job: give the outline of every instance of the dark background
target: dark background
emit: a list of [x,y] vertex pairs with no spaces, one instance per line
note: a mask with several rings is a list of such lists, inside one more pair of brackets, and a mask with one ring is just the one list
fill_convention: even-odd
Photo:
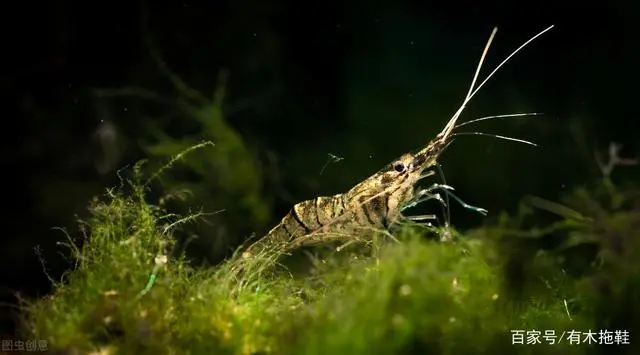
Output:
[[[226,121],[237,130],[263,170],[263,198],[269,201],[269,223],[229,223],[228,229],[237,239],[210,252],[219,258],[251,232],[262,233],[286,213],[293,203],[319,195],[343,192],[406,151],[416,149],[433,137],[458,107],[466,93],[480,55],[493,26],[500,27],[484,66],[484,76],[518,45],[552,23],[557,26],[517,55],[472,101],[461,120],[489,115],[522,112],[544,112],[544,116],[488,122],[468,129],[533,140],[538,148],[482,137],[460,137],[441,159],[448,182],[465,201],[489,209],[489,219],[454,207],[451,223],[460,228],[476,227],[496,216],[499,211],[513,211],[524,194],[534,194],[554,201],[567,189],[599,178],[593,151],[606,150],[611,141],[623,144],[622,156],[637,157],[639,147],[636,103],[638,75],[637,5],[620,1],[592,3],[576,2],[450,2],[400,1],[384,3],[380,1],[313,2],[240,0],[205,2],[182,1],[148,5],[145,12],[141,3],[53,1],[3,10],[3,72],[1,84],[5,99],[3,148],[4,204],[0,273],[1,331],[11,332],[15,318],[12,306],[16,292],[28,297],[42,296],[51,289],[34,248],[38,245],[54,280],[68,267],[55,243],[64,237],[50,228],[57,226],[75,229],[75,216],[84,216],[89,198],[118,183],[115,171],[144,157],[138,143],[167,108],[95,96],[93,89],[134,85],[171,96],[176,95],[143,44],[148,33],[168,66],[193,88],[211,98],[221,67],[230,73],[224,107]],[[107,165],[99,148],[106,133],[117,136],[120,154]],[[618,178],[632,180],[638,176],[638,168],[621,169]],[[330,152],[343,158],[320,172]],[[173,117],[172,124],[180,137],[181,119]]]

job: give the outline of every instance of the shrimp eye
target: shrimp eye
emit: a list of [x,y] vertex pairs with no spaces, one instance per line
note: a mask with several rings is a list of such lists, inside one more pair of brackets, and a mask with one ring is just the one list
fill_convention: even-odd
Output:
[[404,163],[400,162],[396,162],[395,164],[394,162],[393,168],[396,172],[401,173],[405,171],[406,169],[406,167]]

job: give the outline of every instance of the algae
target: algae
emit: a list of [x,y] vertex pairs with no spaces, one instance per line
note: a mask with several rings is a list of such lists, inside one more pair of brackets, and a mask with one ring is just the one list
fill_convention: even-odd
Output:
[[[517,216],[504,215],[495,224],[459,234],[450,242],[442,243],[427,237],[426,229],[408,225],[396,233],[397,243],[374,238],[373,245],[315,254],[313,268],[308,274],[294,276],[267,255],[243,267],[243,274],[235,272],[240,259],[235,255],[215,267],[192,267],[182,249],[177,248],[172,233],[202,215],[178,217],[149,202],[138,165],[133,178],[90,204],[91,217],[82,223],[88,237],[81,246],[71,240],[68,245],[77,266],[55,285],[55,291],[45,299],[25,303],[25,335],[47,341],[51,350],[67,353],[256,354],[398,354],[413,353],[458,354],[508,353],[515,354],[589,354],[601,352],[632,353],[637,350],[633,337],[640,323],[637,305],[638,286],[638,200],[633,193],[612,188],[610,182],[571,193],[563,207],[576,213],[566,213],[548,226],[525,225],[538,211],[524,201]],[[591,333],[597,343],[600,331],[610,332],[612,345],[585,344]],[[571,254],[584,245],[594,247],[595,253]]]

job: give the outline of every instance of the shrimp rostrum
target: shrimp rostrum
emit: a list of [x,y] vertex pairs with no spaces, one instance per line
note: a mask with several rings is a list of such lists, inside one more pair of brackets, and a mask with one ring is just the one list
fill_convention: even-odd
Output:
[[[479,85],[475,85],[486,54],[498,28],[494,28],[481,57],[467,95],[459,108],[436,137],[416,152],[403,154],[393,162],[344,193],[326,197],[319,197],[296,204],[282,220],[264,236],[249,246],[242,255],[246,258],[258,254],[268,249],[289,252],[299,247],[316,245],[338,240],[347,241],[363,229],[388,229],[394,224],[412,218],[403,216],[402,211],[417,202],[429,199],[436,199],[444,203],[437,192],[450,189],[447,185],[435,184],[425,189],[416,189],[418,181],[435,174],[434,168],[441,153],[456,135],[454,129],[470,122],[457,124],[459,117],[470,100],[478,91],[507,61],[528,44],[552,28],[552,25],[527,41],[515,50],[498,65]],[[490,118],[526,115],[527,114],[513,114],[477,119],[472,122]],[[512,138],[495,136],[497,137],[529,143]],[[486,213],[484,209],[472,208],[479,212]]]

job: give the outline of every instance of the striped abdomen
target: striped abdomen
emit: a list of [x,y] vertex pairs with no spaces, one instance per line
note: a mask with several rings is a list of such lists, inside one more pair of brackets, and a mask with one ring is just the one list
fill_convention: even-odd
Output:
[[298,203],[292,209],[281,221],[262,238],[249,247],[245,252],[245,256],[255,255],[267,249],[272,249],[276,248],[281,251],[289,251],[299,247],[323,243],[339,238],[344,239],[357,232],[357,227],[386,227],[385,216],[387,208],[385,198],[381,196],[372,199],[362,196],[351,201],[346,201],[346,194],[339,194],[328,197],[320,197]]
[[[344,194],[339,194],[329,197],[318,197],[314,199],[301,202],[293,206],[291,210],[283,219],[262,238],[249,247],[246,252],[255,255],[266,249],[271,249],[275,247],[282,251],[287,251],[293,248],[292,243],[297,246],[314,244],[325,240],[326,232],[343,229],[344,221],[349,219],[348,205],[344,200]],[[305,241],[300,244],[296,243],[296,240],[305,236]]]

